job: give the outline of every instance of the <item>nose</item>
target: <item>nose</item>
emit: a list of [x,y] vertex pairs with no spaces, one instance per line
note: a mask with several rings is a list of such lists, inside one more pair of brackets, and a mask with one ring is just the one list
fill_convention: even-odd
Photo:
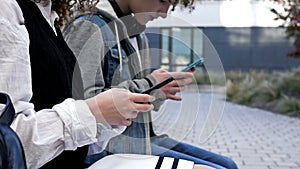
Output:
[[167,13],[170,6],[170,4],[163,4],[158,12],[159,16],[163,18],[166,18],[167,17]]
[[160,17],[165,18],[167,17],[167,12],[160,12],[159,15]]

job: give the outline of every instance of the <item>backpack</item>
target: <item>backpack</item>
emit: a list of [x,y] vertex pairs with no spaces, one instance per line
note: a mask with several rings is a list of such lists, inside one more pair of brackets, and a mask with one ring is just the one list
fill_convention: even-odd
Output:
[[4,93],[0,93],[0,104],[4,104],[5,106],[2,110],[2,112],[0,116],[0,169],[26,169],[26,162],[24,153],[22,145],[16,133],[10,127],[15,115],[15,111],[10,99],[8,95]]

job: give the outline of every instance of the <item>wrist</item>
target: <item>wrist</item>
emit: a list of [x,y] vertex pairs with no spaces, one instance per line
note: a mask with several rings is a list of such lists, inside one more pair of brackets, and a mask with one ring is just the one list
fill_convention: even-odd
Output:
[[157,83],[157,82],[153,75],[149,75],[143,78],[147,81],[147,82],[149,86],[150,87],[151,87],[155,84]]
[[85,101],[89,108],[91,112],[94,116],[96,120],[97,123],[101,123],[105,125],[109,125],[103,116],[99,104],[97,101],[98,100],[94,97],[90,98],[85,100]]

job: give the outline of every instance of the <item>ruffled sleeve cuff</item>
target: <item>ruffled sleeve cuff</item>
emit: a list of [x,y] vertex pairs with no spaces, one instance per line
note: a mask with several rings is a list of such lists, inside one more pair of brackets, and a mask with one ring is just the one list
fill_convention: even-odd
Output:
[[86,103],[82,100],[66,99],[65,101],[60,104],[55,105],[53,108],[58,114],[62,120],[64,125],[64,135],[65,149],[68,150],[74,150],[78,147],[96,142],[96,137],[97,131],[96,120]]
[[125,131],[126,127],[127,126],[112,126],[108,124],[97,123],[97,140],[96,145],[98,146],[93,145],[90,149],[90,151],[92,147],[92,151],[88,152],[92,154],[96,153],[99,153],[103,151],[106,147],[110,139],[118,135],[119,135]]
[[122,133],[126,128],[125,126],[112,126],[108,124],[96,123],[96,120],[85,101],[81,100],[67,99],[62,103],[54,106],[53,108],[58,114],[62,120],[64,124],[64,132],[65,150],[74,150],[78,147],[89,144],[96,143],[99,151],[103,151],[106,146],[109,140],[113,137],[118,135]]

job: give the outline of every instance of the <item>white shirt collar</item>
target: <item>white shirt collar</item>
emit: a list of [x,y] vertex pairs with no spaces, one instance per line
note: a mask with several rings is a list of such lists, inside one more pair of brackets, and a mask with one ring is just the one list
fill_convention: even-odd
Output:
[[59,18],[58,14],[54,11],[51,10],[52,4],[51,0],[44,0],[46,1],[42,1],[38,3],[36,3],[41,12],[43,16],[47,21],[56,34],[56,30],[54,26],[54,22]]

